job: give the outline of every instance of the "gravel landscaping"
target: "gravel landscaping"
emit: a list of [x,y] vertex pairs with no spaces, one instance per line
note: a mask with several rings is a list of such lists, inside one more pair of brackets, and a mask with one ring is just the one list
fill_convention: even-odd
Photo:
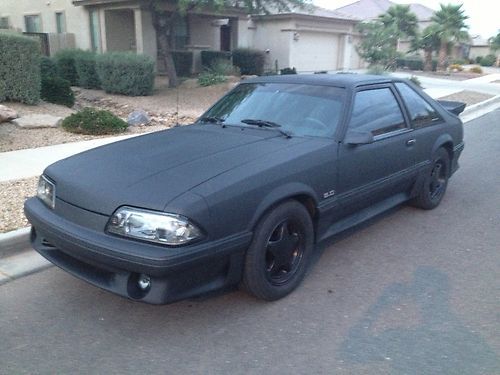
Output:
[[0,207],[2,207],[2,211],[0,217],[0,233],[6,232],[28,226],[29,224],[23,213],[23,204],[26,199],[36,194],[36,189],[38,177],[29,178],[15,181],[0,182]]
[[465,102],[469,106],[473,105],[494,97],[494,95],[487,94],[468,90],[463,90],[463,91],[453,94],[441,98],[439,99],[445,100]]

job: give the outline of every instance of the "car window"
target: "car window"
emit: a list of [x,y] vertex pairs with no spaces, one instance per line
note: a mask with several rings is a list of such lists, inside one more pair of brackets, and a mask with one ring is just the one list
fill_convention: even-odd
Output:
[[406,83],[399,82],[395,84],[403,99],[409,112],[412,127],[416,128],[426,126],[440,119],[439,115],[429,103],[428,103]]
[[355,129],[361,131],[369,131],[375,136],[386,134],[406,127],[403,115],[396,99],[390,88],[380,88],[361,91],[356,94],[351,118],[349,125],[349,129]]
[[270,121],[281,125],[281,129],[295,135],[317,136],[324,137],[333,136],[337,127],[343,107],[344,97],[344,89],[333,87],[302,84],[269,83],[249,84],[241,84],[218,102],[201,117],[214,117],[222,119],[227,126],[248,126],[241,120],[252,119]]

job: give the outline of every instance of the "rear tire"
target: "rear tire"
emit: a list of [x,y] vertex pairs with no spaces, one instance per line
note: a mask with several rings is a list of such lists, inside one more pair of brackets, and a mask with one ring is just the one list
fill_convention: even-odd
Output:
[[278,206],[264,216],[257,225],[252,241],[246,255],[242,284],[247,291],[258,298],[270,301],[282,298],[294,290],[301,282],[305,275],[314,244],[314,231],[310,215],[303,205],[295,201],[288,201]]
[[443,148],[439,148],[434,155],[431,168],[423,183],[421,188],[416,197],[410,202],[416,207],[428,210],[436,208],[440,203],[445,194],[450,173],[450,158],[447,150]]

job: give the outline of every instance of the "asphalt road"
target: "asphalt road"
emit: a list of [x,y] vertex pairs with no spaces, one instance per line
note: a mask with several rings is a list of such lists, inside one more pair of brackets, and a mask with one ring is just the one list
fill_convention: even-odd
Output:
[[450,182],[447,194],[439,208],[427,212],[408,207],[397,209],[333,241],[324,250],[301,287],[289,297],[274,303],[259,302],[240,291],[164,306],[153,306],[132,302],[99,290],[55,268],[0,286],[0,374],[123,374],[127,373],[202,374],[500,374],[500,110],[466,124],[466,148],[461,160],[461,168]]

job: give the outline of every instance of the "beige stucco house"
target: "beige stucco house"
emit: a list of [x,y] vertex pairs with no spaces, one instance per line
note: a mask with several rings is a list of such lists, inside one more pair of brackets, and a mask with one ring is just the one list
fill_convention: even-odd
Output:
[[[175,49],[181,51],[192,51],[194,56],[193,73],[201,69],[201,50],[223,50],[228,51],[241,47],[255,48],[266,52],[267,69],[294,67],[299,71],[324,71],[359,68],[363,65],[354,47],[359,39],[355,29],[358,18],[333,11],[329,11],[319,8],[267,15],[248,15],[242,8],[230,8],[221,13],[209,9],[192,11],[176,20],[175,31]],[[152,22],[152,17],[143,0],[2,0],[0,4],[0,27],[26,32],[45,34],[49,45],[48,51],[52,54],[59,48],[73,47],[101,52],[112,51],[131,51],[157,57],[157,37]],[[165,0],[165,10],[172,7]]]

